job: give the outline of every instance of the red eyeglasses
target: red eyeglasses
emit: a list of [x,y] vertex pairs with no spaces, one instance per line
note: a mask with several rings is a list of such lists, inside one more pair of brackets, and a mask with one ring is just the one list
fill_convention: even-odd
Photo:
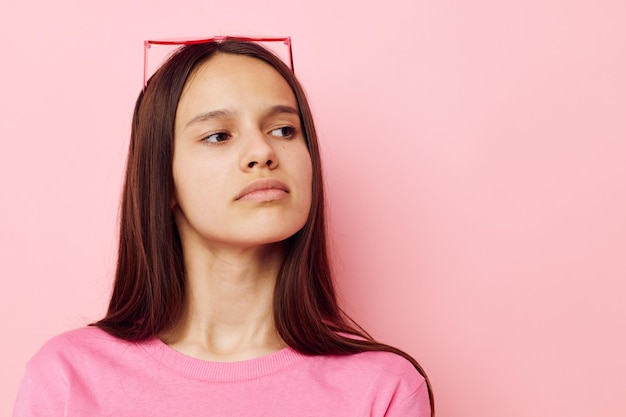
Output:
[[[294,71],[293,59],[291,41],[291,37],[262,38],[230,36],[216,36],[216,37],[197,39],[172,39],[150,40],[144,41],[144,88],[149,78],[172,53],[180,47],[187,45],[200,44],[212,42],[222,42],[226,40],[238,40],[258,43],[275,54],[280,58]],[[159,46],[159,48],[154,47]]]

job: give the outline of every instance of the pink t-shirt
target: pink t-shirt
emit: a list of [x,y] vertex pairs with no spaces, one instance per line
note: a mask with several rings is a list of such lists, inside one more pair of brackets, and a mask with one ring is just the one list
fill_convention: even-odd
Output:
[[50,340],[30,361],[15,404],[14,417],[62,416],[67,417],[127,416],[174,417],[216,416],[313,417],[338,417],[345,416],[430,417],[430,408],[426,384],[423,378],[408,361],[397,355],[384,352],[369,352],[346,356],[309,356],[301,354],[288,347],[267,356],[240,362],[210,362],[188,357],[172,349],[156,338],[137,343],[117,339],[93,326],[65,333]]

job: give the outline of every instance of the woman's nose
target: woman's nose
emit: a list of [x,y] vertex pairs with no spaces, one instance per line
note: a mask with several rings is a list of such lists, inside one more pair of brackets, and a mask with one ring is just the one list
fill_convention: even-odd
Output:
[[[258,165],[263,166],[263,165],[264,164],[259,164],[259,162],[255,161],[250,161],[248,164],[248,168],[252,168],[256,165]],[[271,159],[268,159],[265,163],[264,165],[269,167],[272,168],[273,162]]]
[[243,154],[242,163],[242,169],[247,170],[258,168],[266,167],[270,169],[275,169],[278,165],[278,159],[273,147],[269,141],[270,139],[260,132],[256,132],[255,134],[249,136],[245,143],[246,149]]

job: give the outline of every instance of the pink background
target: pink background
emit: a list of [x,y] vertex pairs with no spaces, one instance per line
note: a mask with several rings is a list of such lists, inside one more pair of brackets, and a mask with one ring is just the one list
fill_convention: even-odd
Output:
[[101,318],[108,298],[115,255],[116,214],[132,109],[142,78],[142,41],[147,38],[225,34],[293,36],[296,71],[309,93],[318,124],[325,161],[336,268],[345,308],[377,337],[407,350],[423,363],[435,386],[439,417],[624,416],[626,412],[626,10],[624,0],[493,0],[283,1],[131,0],[51,1],[3,1],[0,7],[1,60],[0,95],[0,193],[0,274],[4,288],[0,293],[1,358],[0,415],[9,415],[25,363],[50,336]]

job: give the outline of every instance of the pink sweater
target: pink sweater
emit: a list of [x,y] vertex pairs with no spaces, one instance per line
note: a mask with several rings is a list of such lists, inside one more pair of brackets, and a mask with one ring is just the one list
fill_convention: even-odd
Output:
[[260,358],[239,362],[208,362],[186,356],[172,349],[156,338],[140,343],[119,340],[96,328],[90,327],[72,331],[53,338],[30,361],[15,404],[13,417],[63,416],[67,417],[134,416],[192,417],[196,416],[337,417],[345,416],[430,417],[430,409],[425,381],[409,362],[397,355],[383,352],[371,352],[345,356],[305,356],[288,347]]

